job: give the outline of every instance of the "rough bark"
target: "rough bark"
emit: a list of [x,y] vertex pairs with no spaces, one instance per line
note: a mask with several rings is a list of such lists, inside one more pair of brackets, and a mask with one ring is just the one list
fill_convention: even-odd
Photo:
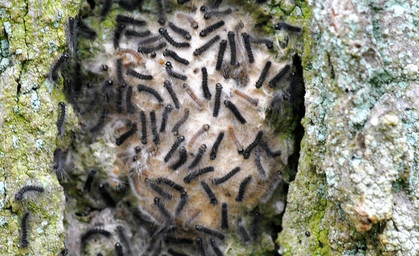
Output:
[[[51,171],[53,152],[57,144],[66,144],[65,140],[61,141],[56,140],[56,123],[58,110],[58,102],[64,99],[61,90],[45,80],[52,62],[61,54],[66,42],[64,26],[68,17],[75,15],[77,7],[74,1],[12,1],[2,0],[0,4],[0,40],[1,44],[0,57],[0,128],[2,135],[0,143],[0,230],[2,234],[0,238],[0,250],[2,255],[20,255],[29,253],[35,255],[53,255],[62,250],[64,234],[63,215],[65,204],[64,194],[55,176]],[[39,185],[45,187],[45,192],[41,194],[26,195],[23,201],[17,202],[14,198],[17,191],[25,185]],[[21,232],[20,224],[23,214],[30,211],[28,233],[29,247],[24,248],[19,247]]]
[[309,28],[312,40],[310,44],[306,43],[305,70],[306,94],[305,98],[306,114],[304,119],[305,135],[302,144],[299,171],[295,181],[291,184],[279,242],[283,255],[417,255],[419,249],[416,245],[418,238],[418,157],[418,98],[419,94],[417,61],[419,48],[418,27],[418,3],[414,1],[310,1],[312,16]]

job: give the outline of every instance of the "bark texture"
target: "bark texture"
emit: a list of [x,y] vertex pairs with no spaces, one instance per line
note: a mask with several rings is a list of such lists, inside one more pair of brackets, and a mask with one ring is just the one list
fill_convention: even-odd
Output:
[[419,107],[418,64],[419,39],[418,32],[418,1],[333,1],[309,1],[312,11],[309,29],[311,33],[311,43],[307,42],[304,62],[306,89],[305,101],[306,115],[304,119],[305,135],[302,143],[299,171],[295,181],[291,184],[279,242],[283,255],[417,255],[419,250],[417,243],[419,238],[418,221],[419,202],[417,193],[419,188],[418,144],[419,134],[418,111]]
[[[58,145],[68,144],[68,137],[58,141],[56,137],[57,130],[55,125],[58,111],[58,102],[63,101],[64,97],[60,89],[45,81],[52,63],[61,55],[66,43],[64,26],[69,16],[73,16],[78,8],[74,1],[37,1],[1,0],[0,5],[0,127],[1,134],[0,145],[0,231],[2,235],[0,239],[0,250],[2,255],[55,255],[64,248],[63,242],[64,236],[63,214],[65,203],[63,191],[51,169],[54,149]],[[15,193],[24,185],[36,185],[45,187],[45,193],[28,193],[20,203],[15,200]],[[19,245],[22,232],[20,226],[21,219],[25,212],[29,212],[28,235],[29,247],[23,248]]]

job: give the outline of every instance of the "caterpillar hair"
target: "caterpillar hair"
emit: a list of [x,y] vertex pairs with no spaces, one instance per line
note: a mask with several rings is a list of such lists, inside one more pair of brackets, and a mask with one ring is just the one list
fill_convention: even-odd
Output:
[[188,196],[186,192],[187,191],[185,191],[181,193],[181,197],[179,202],[176,208],[175,212],[175,216],[179,216],[186,204],[188,200]]
[[217,245],[215,241],[215,239],[211,238],[210,240],[210,244],[216,256],[223,256],[223,254]]
[[180,35],[186,39],[186,40],[190,40],[192,38],[189,32],[184,29],[177,26],[174,23],[170,22],[168,24],[169,28],[170,28],[176,33]]
[[280,184],[284,181],[281,171],[279,171],[272,177],[270,177],[270,181],[268,186],[266,190],[265,190],[266,192],[260,200],[260,203],[265,204],[271,197],[275,190],[278,186]]
[[259,231],[261,218],[260,214],[256,212],[254,215],[251,225],[250,229],[250,233],[252,238],[254,242],[257,242],[258,238]]
[[141,84],[139,85],[138,86],[138,91],[140,92],[144,92],[148,93],[152,95],[157,99],[159,103],[163,103],[164,101],[162,97],[160,95],[155,89],[145,85]]
[[44,188],[40,186],[31,185],[27,185],[23,187],[16,193],[15,198],[17,201],[21,201],[23,199],[23,195],[27,192],[35,191],[36,192],[40,192],[40,193],[44,192]]
[[273,158],[277,157],[281,155],[281,151],[280,150],[276,151],[272,151],[269,147],[266,142],[262,140],[259,144],[262,149],[264,149],[264,150],[269,157]]
[[185,139],[185,137],[183,136],[179,136],[176,140],[174,144],[172,146],[169,151],[164,158],[164,162],[167,163],[173,155],[174,153],[180,145]]
[[115,251],[117,256],[124,256],[122,245],[118,242],[116,243],[115,244]]
[[[159,256],[161,255],[162,247],[162,242],[163,241],[159,240],[157,245],[154,249],[153,247],[154,250],[152,256]],[[154,244],[153,246],[155,246]]]
[[262,179],[266,179],[266,172],[263,167],[262,165],[261,158],[261,153],[259,149],[257,147],[255,150],[255,164],[258,172]]
[[202,37],[205,37],[210,33],[220,28],[225,25],[225,23],[222,19],[221,21],[219,21],[207,27],[202,30],[201,31],[199,35]]
[[256,136],[254,141],[250,144],[248,146],[244,151],[243,154],[244,158],[247,159],[249,158],[252,150],[259,145],[260,141],[262,140],[263,132],[264,131],[259,131]]
[[169,80],[165,80],[164,82],[164,86],[167,90],[169,94],[171,97],[176,109],[180,109],[180,105],[179,100],[172,86],[170,81]]
[[227,181],[231,178],[241,170],[241,168],[237,166],[229,172],[224,176],[220,178],[213,179],[212,182],[215,185],[219,185]]
[[219,7],[221,4],[223,0],[215,0],[211,7],[214,9],[220,8]]
[[284,22],[278,22],[278,23],[274,25],[274,29],[278,30],[282,30],[282,29],[286,30],[290,32],[297,32],[295,33],[301,32],[301,28],[300,28],[296,26],[291,25]]
[[213,45],[218,41],[220,40],[220,36],[218,35],[217,35],[211,39],[205,43],[205,44],[198,48],[193,52],[193,55],[196,56],[200,55],[206,51]]
[[58,116],[57,122],[56,124],[58,133],[56,134],[60,137],[64,134],[65,130],[65,126],[66,112],[66,106],[64,102],[59,102],[60,113]]
[[69,55],[68,53],[64,53],[55,63],[52,67],[51,70],[50,75],[49,77],[52,82],[56,82],[58,79],[58,72],[63,64],[68,60],[70,56]]
[[160,28],[159,31],[160,35],[161,35],[165,38],[168,43],[177,48],[186,48],[190,47],[190,44],[187,42],[178,42],[176,41],[168,34],[167,29],[163,28]]
[[73,17],[69,17],[68,22],[68,46],[69,52],[71,56],[75,56],[74,55],[77,49],[77,25],[76,21]]
[[213,17],[217,17],[224,16],[231,14],[233,11],[233,9],[232,8],[228,8],[224,10],[213,10],[209,11],[204,14],[204,19],[209,19]]
[[[81,113],[81,110],[77,99],[76,90],[81,87],[81,84],[77,83],[80,77],[78,76],[73,76],[76,77],[76,81],[70,80],[72,79],[67,79],[65,80],[64,91],[65,91],[67,95],[67,99],[69,103],[71,103],[72,106],[76,113]],[[80,67],[80,65],[76,63],[76,67]]]
[[164,42],[163,42],[159,43],[159,44],[155,46],[147,47],[140,46],[137,51],[140,53],[149,54],[156,51],[163,49],[165,46],[166,48],[166,43]]
[[114,49],[118,49],[119,48],[119,44],[120,38],[126,26],[125,24],[118,24],[114,31],[113,43]]
[[189,116],[190,110],[189,112],[189,108],[185,108],[184,113],[184,115],[176,122],[171,131],[174,136],[178,136],[179,134],[179,128],[185,123]]
[[93,228],[89,229],[84,233],[81,236],[81,248],[83,249],[86,247],[88,240],[89,240],[93,237],[91,236],[99,235],[103,236],[107,238],[109,238],[113,235],[108,231],[100,228]]
[[169,167],[174,171],[176,170],[184,164],[186,163],[187,159],[187,152],[186,148],[182,146],[179,150],[179,159]]
[[171,62],[169,61],[167,62],[166,63],[166,71],[168,75],[174,78],[179,79],[183,81],[186,81],[187,80],[187,76],[176,72],[174,70],[173,72],[173,67]]
[[243,147],[235,135],[234,129],[232,125],[228,126],[228,128],[230,136],[233,140],[237,148],[239,154],[242,154],[244,150]]
[[97,171],[93,169],[88,172],[87,176],[83,189],[84,192],[86,193],[90,192],[92,183],[94,178],[97,173]]
[[143,31],[127,30],[125,31],[125,35],[127,38],[138,37],[140,38],[149,36],[150,34],[151,36],[151,31],[147,30]]
[[221,240],[223,240],[225,239],[225,235],[222,233],[218,231],[210,229],[201,225],[195,225],[195,230],[197,230],[197,231],[208,235],[213,236]]
[[157,178],[156,183],[159,184],[163,184],[168,186],[181,193],[185,192],[185,188],[180,185],[167,178],[161,177],[159,178]]
[[165,49],[163,53],[163,56],[171,57],[171,58],[179,63],[186,65],[189,65],[189,61],[181,57],[175,52],[171,50],[167,49]]
[[216,69],[216,70],[220,70],[221,69],[224,55],[227,45],[227,40],[222,40],[220,43],[219,51],[217,56]]
[[120,1],[117,1],[118,5],[122,8],[128,11],[131,11],[135,9],[140,5],[141,5],[143,1],[141,0],[130,0],[126,1],[122,0],[118,0]]
[[215,101],[214,104],[213,117],[218,117],[218,115],[220,107],[221,96],[222,88],[223,88],[221,84],[217,82],[216,87]]
[[242,34],[244,44],[248,57],[249,63],[254,63],[254,58],[250,42],[250,36],[246,33],[242,33],[241,36]]
[[208,73],[206,67],[202,67],[201,69],[202,75],[202,86],[204,98],[207,98],[205,99],[210,100],[212,95],[211,94],[208,87]]
[[[143,63],[143,59],[140,54],[132,49],[128,49],[120,48],[117,53],[120,55],[125,55],[129,54],[130,55],[137,60],[137,63],[134,63],[138,65],[139,64]],[[132,63],[133,62],[129,63],[132,64]]]
[[[182,13],[178,13],[177,16],[178,17],[184,19],[186,19],[190,24],[191,28],[196,29],[200,28],[199,27],[198,22],[188,15]],[[178,2],[181,1],[191,1],[189,0],[178,0]]]
[[142,225],[146,226],[146,227],[150,233],[154,233],[156,226],[157,225],[155,219],[146,213],[142,212],[141,210],[137,208],[133,208],[132,211],[132,213],[136,220]]
[[258,99],[253,98],[242,92],[236,89],[234,89],[233,92],[237,95],[246,100],[250,103],[255,106],[258,106],[258,101],[259,103]]
[[221,212],[221,228],[225,230],[229,228],[228,219],[228,207],[227,203],[223,203],[222,205]]
[[206,132],[210,129],[210,125],[208,124],[204,124],[201,128],[200,130],[199,130],[193,135],[188,144],[188,148],[190,151],[197,138],[205,132]]
[[225,100],[224,103],[227,108],[229,108],[234,115],[241,124],[245,124],[246,123],[246,119],[243,117],[238,109],[231,101],[227,100]]
[[158,23],[161,25],[164,25],[166,21],[165,11],[164,8],[165,8],[164,4],[164,0],[156,0],[157,4]]
[[177,0],[177,3],[180,4],[184,4],[190,1],[191,0]]
[[215,205],[219,204],[218,203],[218,201],[214,193],[207,183],[203,181],[201,181],[201,185],[208,196],[208,197],[210,200],[210,204]]
[[103,95],[104,93],[104,98],[107,103],[109,103],[110,99],[110,95],[109,91],[112,90],[113,86],[113,80],[105,80],[103,84],[101,92],[102,92]]
[[116,203],[112,197],[107,190],[108,185],[106,184],[102,184],[101,182],[98,187],[99,192],[102,198],[106,203],[109,207],[114,208],[116,205]]
[[167,252],[172,256],[187,256],[186,254],[176,251],[171,248],[169,248]]
[[157,126],[156,115],[154,110],[153,109],[150,113],[151,130],[153,137],[153,143],[156,145],[158,145],[160,142],[159,134],[158,133]]
[[249,36],[249,39],[251,43],[258,44],[265,44],[268,49],[272,49],[273,47],[273,42],[271,40],[263,38],[256,38]]
[[198,106],[199,110],[202,110],[204,106],[204,104],[197,96],[192,89],[193,88],[190,88],[187,84],[183,84],[183,87],[188,94],[191,98]]
[[190,170],[194,168],[198,165],[202,158],[206,150],[207,146],[204,144],[203,143],[200,147],[196,156],[192,162],[188,167],[189,171]]
[[168,104],[164,109],[162,116],[162,120],[160,129],[160,133],[164,133],[165,132],[168,120],[169,114],[172,112],[173,108],[171,104]]
[[131,17],[126,16],[122,15],[117,15],[116,18],[116,22],[119,23],[127,25],[140,26],[144,26],[148,23],[146,21],[142,20],[138,20]]
[[96,4],[95,0],[87,0],[88,5],[89,3],[90,10],[93,10],[95,8]]
[[238,202],[242,202],[245,194],[246,189],[249,184],[252,180],[252,176],[250,175],[241,181],[237,197],[234,199]]
[[181,238],[170,236],[166,236],[164,239],[165,242],[171,244],[193,244],[193,240],[189,238]]
[[237,228],[239,232],[242,239],[243,239],[244,243],[249,243],[251,240],[249,235],[245,227],[242,219],[240,217],[238,220]]
[[147,144],[147,120],[146,115],[144,111],[141,111],[140,114],[140,119],[142,130],[141,136],[141,140],[142,144]]
[[154,200],[154,204],[158,209],[160,213],[165,219],[168,222],[166,223],[170,223],[172,221],[172,217],[166,208],[162,203],[160,199],[161,198],[155,197]]
[[152,80],[153,78],[153,76],[151,75],[147,75],[139,73],[134,70],[130,68],[127,68],[126,73],[126,75],[132,76],[138,79],[143,80]]
[[61,181],[62,180],[66,179],[68,176],[67,172],[67,167],[66,165],[67,161],[66,159],[69,153],[59,148],[57,148],[54,150],[53,159],[54,163],[53,166],[53,170],[57,177],[57,179]]
[[126,93],[126,109],[129,114],[134,114],[135,112],[135,107],[131,100],[132,95],[133,91],[133,87],[132,86],[128,86]]
[[117,81],[122,84],[123,82],[124,84],[123,71],[123,67],[122,58],[121,60],[120,58],[116,60],[116,65],[117,69],[116,67],[117,73]]
[[30,212],[25,212],[22,217],[20,225],[21,230],[20,245],[21,247],[26,248],[27,248],[29,244],[28,237],[28,232],[29,218]]
[[211,160],[215,160],[216,158],[218,149],[224,137],[224,132],[220,132],[218,136],[211,149],[210,158]]
[[112,6],[113,1],[111,0],[104,0],[101,11],[100,12],[100,16],[105,17],[107,16]]
[[271,66],[271,61],[267,61],[255,85],[255,87],[259,89],[263,84],[268,74],[268,72]]
[[125,90],[126,84],[123,84],[117,88],[116,106],[116,110],[118,113],[122,113],[122,107],[123,95]]
[[96,38],[97,34],[93,29],[86,25],[82,19],[82,18],[78,17],[76,21],[77,25],[77,34],[82,36],[88,39],[93,40]]
[[145,180],[145,182],[147,185],[149,187],[163,198],[169,200],[173,199],[172,198],[172,195],[169,193],[165,191],[159,186],[150,181],[147,177]]
[[268,84],[269,84],[270,87],[275,88],[282,78],[287,74],[290,69],[290,65],[288,63],[281,71],[270,80]]
[[235,33],[233,31],[229,31],[228,34],[228,39],[230,47],[231,56],[230,63],[231,65],[236,66],[238,65],[238,62],[236,60],[236,48],[235,37]]
[[93,127],[90,130],[91,133],[93,133],[97,132],[102,129],[109,114],[109,110],[105,109],[106,110],[103,110],[97,124]]
[[130,130],[121,135],[120,137],[116,139],[116,145],[118,146],[122,145],[125,141],[126,140],[130,137],[136,133],[137,129],[137,123],[132,123],[131,126]]
[[199,237],[198,236],[195,240],[196,244],[197,244],[198,250],[201,256],[206,256],[205,248],[204,247],[203,240]]
[[189,183],[194,179],[195,179],[200,176],[209,172],[213,172],[214,171],[214,167],[213,166],[209,166],[198,170],[191,172],[186,176],[185,175],[184,179],[183,179],[185,183]]
[[155,36],[147,38],[139,42],[139,45],[145,45],[159,41],[161,39],[161,35],[155,35]]

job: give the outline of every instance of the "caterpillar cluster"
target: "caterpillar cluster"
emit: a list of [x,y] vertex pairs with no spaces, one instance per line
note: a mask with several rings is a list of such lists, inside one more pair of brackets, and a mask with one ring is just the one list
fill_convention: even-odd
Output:
[[[258,36],[252,28],[254,22],[244,19],[248,15],[240,8],[216,1],[213,5],[193,0],[172,2],[159,0],[149,2],[156,8],[156,17],[148,12],[142,12],[142,1],[118,1],[118,5],[105,0],[100,10],[95,10],[95,1],[88,2],[93,12],[115,23],[112,31],[96,32],[87,25],[95,19],[69,18],[69,52],[62,55],[51,68],[50,81],[57,82],[62,75],[65,95],[78,116],[81,129],[77,135],[78,147],[90,148],[96,164],[85,173],[82,191],[89,197],[101,199],[90,208],[102,209],[126,207],[126,198],[135,198],[128,207],[134,219],[139,219],[148,234],[129,237],[120,224],[115,232],[119,238],[112,246],[116,255],[159,255],[165,253],[172,255],[223,255],[227,251],[226,241],[236,234],[247,244],[258,240],[263,213],[258,211],[260,202],[267,202],[282,179],[283,160],[290,156],[285,144],[265,122],[265,111],[270,106],[277,88],[283,89],[287,78],[292,75],[294,68],[290,61],[279,62],[272,54],[275,47],[272,40]],[[105,227],[87,229],[80,237],[79,251],[83,253],[92,237],[114,237]],[[65,103],[60,103],[60,114],[57,121],[58,137],[64,136],[66,108]],[[94,57],[81,59],[77,48],[81,40],[95,51]],[[56,152],[55,169],[64,169],[64,150]],[[298,33],[298,27],[279,22],[278,28]],[[132,246],[140,236],[148,246],[142,247]],[[183,4],[182,11],[173,11],[170,7]],[[73,154],[84,154],[85,150],[74,149]],[[77,166],[92,166],[84,162]]]

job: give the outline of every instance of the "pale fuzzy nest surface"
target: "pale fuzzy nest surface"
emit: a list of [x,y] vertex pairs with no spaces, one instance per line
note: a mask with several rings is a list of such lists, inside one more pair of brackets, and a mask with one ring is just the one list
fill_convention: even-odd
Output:
[[[140,13],[119,12],[119,14],[147,21],[147,25],[142,27],[127,24],[125,30],[151,31],[151,36],[159,35],[159,28],[164,27],[176,42],[188,42],[191,46],[187,48],[175,48],[162,38],[151,46],[166,42],[166,47],[156,51],[156,56],[139,53],[140,59],[131,54],[122,53],[123,49],[138,50],[138,38],[129,39],[122,33],[118,49],[114,49],[113,43],[114,31],[103,35],[100,41],[102,45],[95,41],[94,46],[99,49],[93,58],[81,61],[83,72],[93,78],[92,86],[84,88],[79,102],[85,102],[85,110],[81,119],[82,135],[90,138],[88,143],[80,142],[86,149],[78,149],[79,154],[93,156],[94,162],[84,164],[98,168],[99,174],[95,183],[107,183],[110,191],[117,193],[125,191],[125,198],[130,198],[131,209],[139,210],[144,217],[154,223],[154,235],[150,238],[144,230],[129,238],[130,242],[144,244],[149,246],[132,246],[135,255],[153,255],[160,248],[165,237],[170,235],[192,239],[199,237],[204,240],[204,247],[208,254],[213,253],[210,244],[212,236],[196,230],[197,224],[224,234],[227,240],[216,242],[223,252],[228,253],[230,237],[243,237],[238,225],[241,218],[247,232],[251,233],[254,217],[260,203],[266,203],[282,179],[280,172],[289,156],[289,138],[279,138],[266,123],[265,113],[271,102],[276,89],[268,87],[268,82],[289,62],[278,62],[264,44],[251,44],[255,63],[249,63],[241,33],[246,32],[251,35],[257,35],[249,14],[235,6],[221,5],[220,10],[233,7],[232,14],[205,20],[199,8],[203,3],[190,1],[182,12],[174,11],[166,15],[167,20],[188,31],[193,38],[189,41],[174,32],[167,26],[157,24],[155,15]],[[126,86],[122,95],[122,113],[116,111],[118,93],[117,89],[123,82],[118,82],[116,61],[119,57],[123,62],[123,79],[127,86],[133,86],[131,101],[136,109],[134,114],[128,114],[126,106]],[[238,151],[237,145],[230,135],[230,128],[234,130],[235,136],[244,149],[254,141],[258,132],[263,131],[263,139],[272,151],[282,150],[281,156],[275,157],[269,156],[259,144],[246,160]],[[175,171],[170,168],[179,158],[179,148],[166,164],[163,159],[179,136],[184,136],[185,140],[180,144],[187,149],[187,162]],[[188,195],[188,200],[179,215],[175,216],[175,212],[181,200],[180,192],[156,182],[158,178],[166,178],[182,186]],[[235,32],[238,66],[230,65],[231,48],[227,38],[228,31]],[[228,41],[221,72],[215,69],[220,42],[224,39]],[[203,97],[201,67],[206,67],[208,72],[208,85],[211,95],[210,101]],[[214,167],[214,171],[201,175],[189,183],[184,182],[185,175],[208,166]],[[222,84],[221,102],[218,117],[213,117],[216,83]],[[217,34],[222,38],[199,56],[194,56],[193,52]],[[224,104],[224,100],[229,100],[235,104],[247,122],[243,125]],[[154,144],[150,120],[150,111],[155,111],[160,143]],[[226,24],[203,38],[198,34],[201,30],[222,19]],[[137,91],[138,84],[144,84],[156,90],[164,100],[163,105],[151,94]],[[170,49],[189,61],[189,65],[181,64],[162,54],[164,49]],[[254,87],[268,59],[272,65],[261,89]],[[171,131],[174,125],[184,114],[185,109],[190,109],[189,119],[180,127],[177,137]],[[159,132],[164,109],[169,103],[174,108],[169,115],[165,132]],[[224,176],[236,167],[242,168],[239,172],[222,184],[214,185],[211,180]],[[170,81],[180,103],[180,110],[176,108],[164,84],[166,80]],[[221,229],[221,206],[227,202],[229,230]],[[191,170],[187,168],[196,156],[202,144],[206,144],[206,151],[198,165]],[[216,159],[210,160],[211,149],[220,132],[224,132],[224,137],[219,146]],[[166,64],[169,60],[173,66],[173,71],[187,76],[186,82],[167,75]],[[114,142],[128,131],[133,123],[137,124],[137,131],[119,146]],[[125,74],[128,67],[140,73],[154,76],[149,82]],[[97,124],[104,109],[110,110],[102,128],[97,133],[88,131]],[[191,246],[173,246],[177,251],[194,255],[200,254],[195,244]],[[141,143],[142,125],[139,112],[144,111],[146,116],[147,144]],[[205,181],[214,193],[218,203],[213,205],[200,182]],[[242,202],[236,201],[242,181],[249,176],[253,177],[245,188]],[[108,103],[102,98],[104,83],[108,78],[114,81],[109,88],[110,94]],[[186,83],[203,104],[202,110],[182,86]],[[152,182],[173,197],[169,200],[164,198],[149,186]],[[114,230],[116,220],[100,220],[101,228]],[[257,152],[261,157],[261,163],[266,174],[265,178],[258,171],[255,159]],[[236,94],[235,89],[259,101],[257,106]],[[158,198],[171,217],[166,217],[153,201]],[[192,29],[188,20],[178,13],[189,16],[199,24],[199,29]],[[206,124],[211,127],[192,141],[197,132]],[[176,225],[176,234],[167,234],[166,227]],[[119,217],[129,213],[118,208]],[[230,78],[223,77],[223,73],[237,74]],[[172,245],[163,243],[163,251]],[[102,69],[103,65],[109,66],[107,72]],[[137,146],[141,147],[141,152],[134,151]],[[96,201],[97,208],[104,204]],[[73,223],[72,230],[78,230]],[[274,44],[274,50],[280,47]],[[131,226],[125,225],[129,231]]]

